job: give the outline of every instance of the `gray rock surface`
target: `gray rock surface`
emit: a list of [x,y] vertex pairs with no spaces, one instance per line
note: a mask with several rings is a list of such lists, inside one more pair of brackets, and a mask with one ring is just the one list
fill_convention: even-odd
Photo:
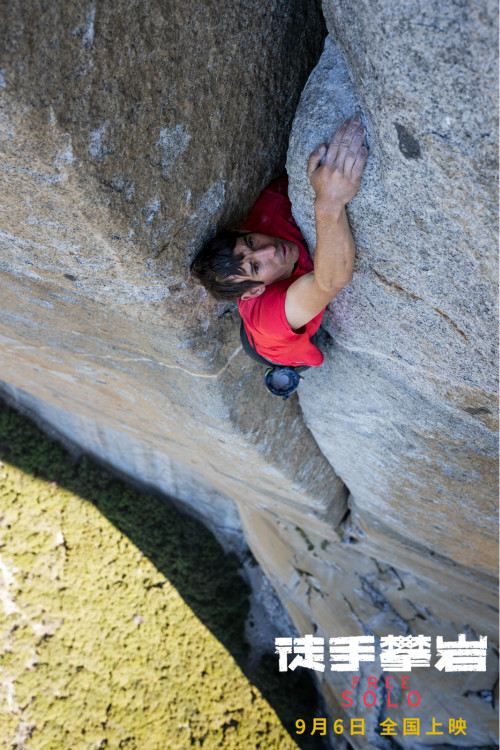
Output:
[[[249,3],[228,7],[203,3],[194,10],[152,4],[108,8],[10,5],[3,27],[2,203],[2,335],[6,356],[2,363],[1,379],[59,407],[102,422],[158,447],[226,492],[228,480],[238,496],[285,497],[302,513],[332,517],[337,525],[345,512],[345,492],[304,425],[296,400],[286,413],[270,398],[255,403],[255,394],[262,392],[259,369],[245,366],[238,338],[235,305],[218,305],[188,279],[187,268],[195,249],[214,231],[215,223],[243,216],[263,185],[283,168],[288,130],[301,87],[320,52],[323,26],[319,10],[298,3],[290,7],[278,2],[265,6]],[[292,424],[287,453],[282,450],[283,430]],[[259,476],[253,468],[263,462],[268,469]],[[305,28],[299,40],[294,37],[297,27]]]
[[[3,394],[68,440],[140,482],[172,495],[232,544],[241,544],[241,529],[299,632],[323,635],[396,634],[489,637],[488,673],[443,674],[432,668],[412,671],[411,685],[422,693],[421,720],[465,717],[469,735],[451,740],[461,747],[492,747],[495,742],[496,539],[495,356],[493,341],[496,278],[492,98],[496,13],[487,4],[324,3],[330,35],[324,54],[304,91],[291,136],[288,161],[295,214],[313,248],[312,195],[304,173],[308,152],[331,133],[335,123],[358,107],[363,111],[371,153],[362,188],[349,210],[358,250],[354,283],[339,296],[324,318],[331,337],[324,366],[308,374],[297,396],[282,404],[263,390],[260,371],[240,351],[236,306],[214,303],[188,279],[187,268],[196,248],[221,225],[240,221],[263,186],[283,169],[292,117],[307,75],[319,58],[324,26],[315,3],[241,1],[235,4],[120,3],[105,7],[92,3],[11,3],[2,7],[0,158],[0,376]],[[357,692],[355,708],[366,716],[366,736],[347,738],[357,749],[390,747],[379,735],[378,722],[388,714],[387,697],[380,688],[376,711],[364,710]],[[343,715],[339,699],[347,679],[326,671],[319,680],[332,718]],[[414,748],[413,739],[398,735],[396,747]],[[255,604],[269,610],[265,584]],[[363,675],[380,676],[380,666],[369,664]],[[279,635],[291,635],[286,619]]]
[[[361,69],[355,82],[349,77],[358,57],[346,64],[332,36],[303,96],[295,120],[288,159],[294,215],[314,248],[313,199],[303,170],[308,152],[357,106],[366,113],[370,160],[361,189],[348,209],[358,250],[354,282],[333,301],[324,322],[333,340],[325,366],[316,370],[299,393],[305,417],[323,451],[351,491],[353,512],[361,514],[358,523],[377,528],[377,534],[406,534],[410,523],[413,541],[461,564],[488,574],[496,569],[494,486],[496,482],[497,431],[496,408],[497,381],[495,332],[497,283],[495,180],[492,142],[495,125],[489,106],[491,61],[478,46],[461,56],[463,69],[475,62],[483,74],[482,87],[468,87],[473,94],[478,128],[471,131],[467,113],[473,102],[462,94],[454,104],[452,83],[434,106],[443,83],[441,78],[422,81],[427,65],[415,70],[409,81],[398,75],[397,97],[407,89],[420,93],[416,101],[408,94],[400,117],[419,139],[418,155],[410,156],[401,143],[401,127],[388,120],[395,103],[382,87],[375,98],[375,82],[363,87]],[[410,9],[402,3],[390,19],[401,36],[392,46],[389,60],[379,57],[380,80],[388,76],[385,65],[396,66],[415,32],[411,23],[405,36],[399,29]],[[452,108],[455,113],[447,138],[436,137],[439,118],[445,119]],[[462,37],[450,39],[451,31],[461,34],[459,22],[445,37],[447,48],[462,43]],[[328,391],[329,413],[325,418],[324,391]],[[422,31],[418,47],[427,49]],[[437,54],[428,39],[428,54]]]
[[85,0],[81,3],[11,1],[0,8],[3,94],[38,109],[43,123],[50,111],[59,128],[72,139],[59,155],[59,162],[74,158],[85,165],[86,178],[96,176],[115,218],[122,216],[133,239],[133,253],[151,261],[156,273],[170,279],[184,267],[191,251],[220,223],[243,217],[264,185],[282,171],[292,117],[304,83],[321,50],[324,23],[317,3],[273,1],[264,4],[248,0],[222,4],[210,0],[202,3],[116,2],[112,7]]
[[[428,3],[379,6],[323,3],[330,33],[324,52],[303,93],[293,126],[287,163],[294,214],[311,248],[315,245],[313,192],[304,173],[308,155],[322,140],[327,142],[343,118],[362,111],[370,154],[361,189],[348,208],[358,251],[353,282],[330,305],[323,322],[331,337],[324,364],[309,377],[298,394],[305,418],[323,453],[348,487],[352,550],[332,549],[331,560],[344,571],[342,595],[356,613],[361,632],[423,634],[438,629],[453,631],[461,621],[485,633],[497,569],[497,378],[496,355],[497,246],[495,141],[498,123],[490,105],[495,86],[495,9]],[[478,709],[463,699],[464,691],[442,674],[440,681],[418,670],[412,681],[428,699],[421,716],[456,711],[473,716]],[[329,586],[331,606],[318,617],[321,630],[346,628],[342,603]],[[372,558],[381,568],[404,581],[405,597],[399,594],[388,604],[382,572],[369,571]],[[490,743],[495,729],[469,734],[466,747]],[[409,618],[404,610],[409,601],[417,608],[425,606],[425,615]],[[372,603],[379,612],[378,622],[370,615],[368,579],[374,583]],[[492,708],[483,706],[485,723],[495,721]],[[329,580],[326,568],[319,574],[312,566],[317,581]],[[329,676],[337,698],[342,686]],[[410,739],[398,738],[402,747],[413,747]],[[395,708],[388,713],[394,720],[403,717]],[[484,606],[472,605],[467,595]]]

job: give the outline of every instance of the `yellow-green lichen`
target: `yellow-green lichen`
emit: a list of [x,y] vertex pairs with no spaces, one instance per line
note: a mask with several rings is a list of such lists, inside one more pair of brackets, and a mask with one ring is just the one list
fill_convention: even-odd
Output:
[[[238,572],[238,561],[225,555],[210,534],[196,521],[180,514],[162,499],[142,495],[85,460],[76,465],[69,456],[18,415],[0,404],[0,733],[3,745],[10,750],[183,750],[187,747],[234,750],[285,750],[299,747],[282,725],[282,721],[293,731],[294,720],[311,714],[312,704],[305,708],[304,692],[298,696],[295,675],[278,676],[275,662],[266,672],[264,663],[249,681],[237,664],[245,665],[246,647],[242,639],[248,591]],[[279,709],[281,721],[262,693]]]

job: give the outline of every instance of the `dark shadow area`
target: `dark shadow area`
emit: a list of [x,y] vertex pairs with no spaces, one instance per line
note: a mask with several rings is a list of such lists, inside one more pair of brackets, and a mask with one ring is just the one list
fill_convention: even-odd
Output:
[[198,521],[179,512],[167,499],[144,494],[111,475],[86,457],[77,462],[58,444],[49,440],[43,432],[30,421],[0,401],[0,458],[35,477],[54,483],[91,503],[121,532],[126,535],[175,587],[195,614],[231,654],[245,675],[259,690],[272,707],[295,742],[304,750],[325,750],[329,747],[320,735],[296,735],[294,722],[301,717],[309,727],[317,712],[319,697],[310,674],[300,669],[296,672],[278,673],[277,657],[269,655],[263,658],[257,668],[250,670],[248,666],[248,646],[244,640],[244,624],[249,610],[248,587],[239,574],[240,564],[236,555],[226,555],[214,536]]

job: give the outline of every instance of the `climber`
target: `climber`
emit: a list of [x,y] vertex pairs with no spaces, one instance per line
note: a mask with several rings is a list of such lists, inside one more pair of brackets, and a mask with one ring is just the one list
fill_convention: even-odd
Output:
[[307,174],[315,193],[316,248],[314,266],[306,250],[305,242],[293,218],[287,191],[287,176],[283,177],[270,184],[258,199],[242,229],[222,231],[202,248],[191,264],[191,272],[217,300],[237,300],[242,319],[241,334],[244,349],[254,359],[270,366],[277,365],[299,372],[311,366],[319,366],[324,360],[323,354],[311,340],[318,330],[326,306],[352,279],[355,248],[344,206],[357,194],[368,153],[363,144],[365,132],[357,115],[341,123],[329,145],[322,144],[312,152],[308,160]]

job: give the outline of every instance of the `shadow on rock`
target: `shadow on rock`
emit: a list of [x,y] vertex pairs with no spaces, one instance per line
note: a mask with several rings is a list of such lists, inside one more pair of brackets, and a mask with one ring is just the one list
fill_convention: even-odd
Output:
[[52,482],[93,504],[105,517],[137,547],[176,588],[194,613],[231,654],[247,678],[256,686],[278,715],[282,723],[297,744],[305,750],[323,750],[325,746],[319,736],[297,736],[294,730],[296,718],[303,718],[309,727],[316,712],[318,697],[309,674],[289,673],[283,675],[278,672],[276,657],[264,656],[258,666],[251,670],[248,666],[249,647],[244,640],[244,624],[249,611],[248,587],[239,574],[240,565],[237,556],[225,553],[213,535],[198,521],[181,513],[166,499],[142,493],[118,479],[85,457],[76,462],[60,445],[51,441],[30,421],[0,402],[0,458],[29,474],[48,482]]

